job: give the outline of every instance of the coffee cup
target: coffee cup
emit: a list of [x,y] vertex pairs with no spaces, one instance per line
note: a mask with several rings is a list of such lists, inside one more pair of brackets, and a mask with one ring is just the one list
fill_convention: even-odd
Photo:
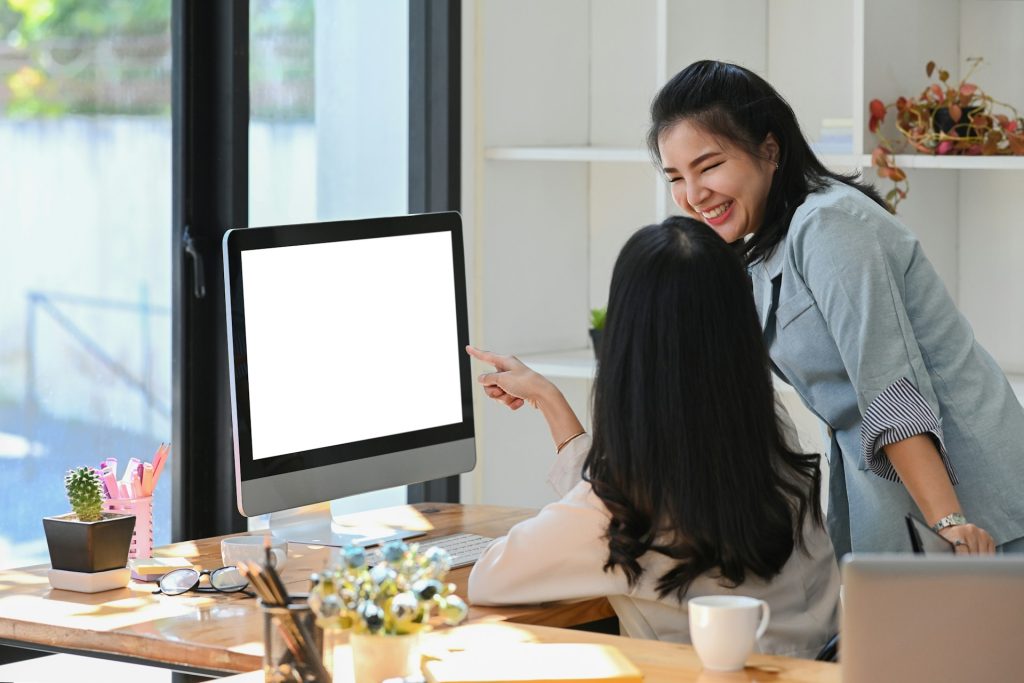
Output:
[[694,598],[688,601],[689,624],[691,641],[705,669],[713,671],[734,671],[742,669],[755,646],[756,641],[765,633],[770,617],[769,605],[762,600],[738,595],[713,595]]
[[[221,541],[221,553],[224,566],[235,566],[244,561],[250,561],[261,565],[265,563],[267,555],[264,549],[265,536],[239,536],[226,538]],[[283,568],[287,561],[287,542],[270,537],[270,557],[271,565],[277,569]]]

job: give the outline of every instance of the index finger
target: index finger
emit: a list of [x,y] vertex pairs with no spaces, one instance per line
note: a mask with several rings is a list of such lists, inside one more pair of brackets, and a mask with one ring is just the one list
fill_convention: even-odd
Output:
[[465,348],[466,352],[471,356],[477,359],[495,366],[495,367],[499,367],[501,356],[488,351],[481,350],[476,348],[471,345],[467,345]]

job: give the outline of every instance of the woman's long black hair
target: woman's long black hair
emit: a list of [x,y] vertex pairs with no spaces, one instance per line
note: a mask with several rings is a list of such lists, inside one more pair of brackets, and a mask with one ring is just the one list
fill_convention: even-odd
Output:
[[608,532],[609,555],[605,570],[621,567],[632,586],[644,572],[637,559],[652,549],[678,561],[658,582],[660,596],[675,593],[681,599],[694,579],[708,571],[719,576],[725,585],[739,585],[749,573],[767,580],[778,574],[796,547],[803,547],[802,529],[808,514],[821,525],[818,456],[791,452],[780,435],[767,356],[746,273],[736,253],[710,228],[690,218],[675,217],[641,229],[627,241],[614,267],[593,400],[593,443],[584,466],[586,477],[611,514]]
[[742,247],[748,265],[765,258],[785,236],[794,213],[809,194],[822,189],[831,181],[838,181],[856,188],[883,207],[888,208],[873,187],[857,182],[855,176],[846,176],[829,171],[817,158],[804,137],[791,107],[771,85],[754,73],[738,65],[709,60],[692,63],[673,77],[657,94],[651,105],[651,125],[647,139],[648,149],[660,168],[659,140],[665,132],[681,121],[691,121],[713,135],[731,142],[756,157],[760,157],[759,148],[769,133],[773,134],[780,147],[778,166],[770,188],[763,223]]

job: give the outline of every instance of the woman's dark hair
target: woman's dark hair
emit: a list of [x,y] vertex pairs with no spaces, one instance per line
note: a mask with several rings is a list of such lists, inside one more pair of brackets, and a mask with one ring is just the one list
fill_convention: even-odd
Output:
[[763,223],[741,249],[748,264],[764,259],[785,236],[794,213],[808,195],[823,188],[831,181],[838,181],[856,188],[883,207],[888,208],[873,187],[856,182],[855,177],[838,174],[827,169],[813,153],[802,133],[793,110],[772,86],[753,72],[734,64],[705,60],[691,64],[673,77],[657,94],[651,105],[651,126],[647,139],[648,149],[660,168],[659,140],[663,134],[681,121],[690,121],[715,136],[727,140],[756,157],[760,157],[759,148],[769,133],[773,134],[780,148],[778,167],[770,187]]
[[736,253],[710,228],[688,217],[671,217],[660,224],[641,228],[624,246],[614,267],[593,399],[593,443],[584,465],[586,477],[611,514],[607,535],[609,554],[605,570],[621,567],[633,586],[644,572],[637,559],[652,549],[678,561],[657,583],[661,597],[674,592],[681,600],[694,578],[711,571],[726,585],[742,584],[748,572],[767,580],[779,573],[796,546],[803,547],[803,525],[808,514],[821,525],[818,456],[792,452],[783,441],[777,419],[767,357],[746,273]]

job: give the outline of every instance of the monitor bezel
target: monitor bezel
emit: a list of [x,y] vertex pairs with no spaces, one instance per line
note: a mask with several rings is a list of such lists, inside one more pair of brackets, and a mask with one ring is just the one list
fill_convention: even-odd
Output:
[[[464,349],[469,342],[465,271],[461,216],[456,211],[392,217],[254,227],[228,230],[223,237],[225,284],[225,300],[228,307],[228,341],[235,465],[240,492],[244,483],[275,476],[324,467],[473,438],[475,433],[471,391],[470,360]],[[257,459],[253,457],[248,378],[245,369],[246,345],[242,254],[247,251],[272,248],[432,233],[447,232],[451,236],[458,345],[452,352],[458,355],[462,409],[462,422],[453,424]],[[452,475],[458,472],[438,472],[429,478]]]

